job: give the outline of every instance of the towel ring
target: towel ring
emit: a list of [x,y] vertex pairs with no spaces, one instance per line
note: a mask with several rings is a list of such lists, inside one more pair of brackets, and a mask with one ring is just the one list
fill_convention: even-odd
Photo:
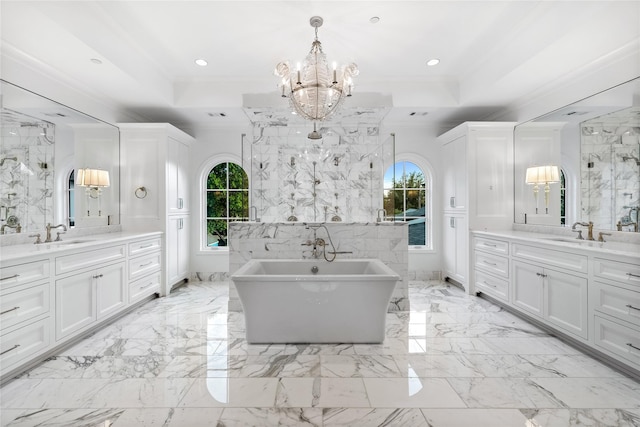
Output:
[[142,187],[138,187],[135,191],[135,196],[140,199],[142,199],[146,197],[147,195],[147,190],[143,185]]

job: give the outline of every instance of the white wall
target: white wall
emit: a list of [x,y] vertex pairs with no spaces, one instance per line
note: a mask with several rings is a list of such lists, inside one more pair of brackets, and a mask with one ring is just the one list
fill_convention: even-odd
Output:
[[242,146],[241,139],[242,133],[250,135],[250,125],[225,128],[208,128],[196,129],[191,133],[197,141],[191,146],[191,157],[190,161],[191,169],[189,177],[191,192],[190,196],[192,201],[191,226],[191,259],[190,272],[227,272],[229,267],[229,258],[227,250],[201,250],[201,236],[204,213],[200,205],[202,188],[200,184],[202,167],[215,157],[228,157],[228,160],[234,160],[240,163]]

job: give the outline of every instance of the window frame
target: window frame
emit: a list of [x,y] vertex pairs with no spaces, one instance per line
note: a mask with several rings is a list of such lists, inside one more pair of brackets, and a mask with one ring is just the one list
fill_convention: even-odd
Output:
[[[215,247],[213,246],[208,246],[207,229],[207,200],[208,188],[207,184],[209,175],[212,169],[221,163],[233,163],[239,166],[245,173],[247,177],[248,208],[251,205],[251,187],[250,176],[242,164],[241,157],[226,154],[214,156],[208,159],[202,165],[199,172],[199,197],[198,199],[200,204],[199,232],[200,239],[199,244],[199,251],[207,253],[228,253],[228,246]],[[229,192],[229,183],[227,178],[227,186],[226,191]]]
[[[398,163],[407,162],[414,164],[421,170],[425,180],[425,185],[424,189],[425,193],[425,245],[408,245],[409,252],[418,253],[430,253],[435,252],[434,246],[435,240],[433,225],[434,196],[433,191],[435,187],[434,170],[430,162],[417,153],[402,153],[395,156],[395,163],[389,166],[383,173],[383,189],[382,202],[384,207],[384,192],[386,189],[384,185],[384,175],[389,168],[396,167],[396,173],[398,173],[397,167]],[[387,217],[393,217],[393,213],[387,213]]]

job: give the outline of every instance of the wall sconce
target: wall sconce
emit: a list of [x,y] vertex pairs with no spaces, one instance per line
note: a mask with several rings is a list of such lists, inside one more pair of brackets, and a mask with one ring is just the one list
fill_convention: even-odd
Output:
[[[98,199],[102,191],[102,189],[110,186],[109,172],[105,170],[82,168],[77,171],[76,184],[81,187],[86,187],[87,198]],[[99,212],[98,216],[101,216],[101,206],[99,206]],[[88,209],[87,213],[89,217],[90,213]]]
[[533,189],[536,206],[536,215],[538,212],[538,199],[539,185],[544,183],[545,201],[545,211],[548,215],[549,194],[550,190],[549,183],[556,183],[560,182],[559,169],[557,166],[548,165],[550,166],[540,166],[527,168],[526,173],[526,184],[534,186]]

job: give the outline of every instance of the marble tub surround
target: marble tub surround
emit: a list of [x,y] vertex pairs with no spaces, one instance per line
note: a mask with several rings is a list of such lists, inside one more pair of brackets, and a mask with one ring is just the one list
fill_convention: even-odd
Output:
[[[389,311],[409,311],[408,290],[408,245],[407,224],[390,222],[372,223],[322,223],[329,231],[336,252],[351,252],[338,254],[337,259],[377,258],[399,275],[400,279],[397,283],[389,305]],[[305,241],[313,239],[313,229],[306,229],[305,223],[270,223],[238,222],[229,224],[229,272],[230,276],[251,259],[313,259],[311,246],[304,246]],[[230,282],[229,310],[234,311],[243,311],[234,285]],[[322,238],[327,242],[326,251],[332,251],[326,232],[322,227],[316,231],[317,238]],[[326,263],[321,254],[317,262]]]
[[413,427],[442,426],[527,426],[564,427],[581,425],[627,427],[640,425],[640,383],[626,377],[494,305],[442,282],[410,282],[411,311],[387,313],[386,342],[375,345],[249,345],[244,338],[244,314],[227,311],[228,291],[226,284],[201,282],[180,287],[166,298],[156,299],[0,388],[0,423],[4,426],[78,426],[82,425],[141,426],[245,426],[249,425],[336,426],[404,425]]

